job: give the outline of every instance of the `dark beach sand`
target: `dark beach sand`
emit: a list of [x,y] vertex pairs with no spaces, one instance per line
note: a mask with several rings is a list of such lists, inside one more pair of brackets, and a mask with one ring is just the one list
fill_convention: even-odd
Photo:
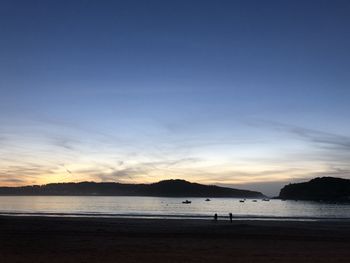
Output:
[[326,222],[290,222],[268,221],[235,221],[231,223],[224,221],[215,222],[208,220],[167,220],[145,219],[107,219],[85,218],[31,217],[22,217],[0,216],[0,262],[124,262],[277,262],[350,262],[350,221]]

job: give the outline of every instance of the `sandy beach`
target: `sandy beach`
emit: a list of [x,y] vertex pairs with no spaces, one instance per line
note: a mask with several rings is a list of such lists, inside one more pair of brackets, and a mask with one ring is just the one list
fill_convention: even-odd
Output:
[[350,222],[342,221],[323,222],[273,221],[235,221],[231,223],[227,220],[215,222],[208,220],[173,220],[141,219],[68,218],[56,217],[26,217],[0,216],[0,254],[1,262],[151,262],[348,262],[350,257]]

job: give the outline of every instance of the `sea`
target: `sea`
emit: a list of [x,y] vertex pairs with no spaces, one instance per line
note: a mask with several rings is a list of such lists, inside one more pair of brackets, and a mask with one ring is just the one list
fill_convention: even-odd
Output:
[[[257,199],[211,198],[209,201],[204,198],[180,198],[128,196],[0,196],[0,215],[37,216],[85,217],[131,218],[186,219],[211,219],[216,212],[221,219],[227,218],[228,214],[232,212],[234,220],[248,219],[251,220],[350,220],[350,205],[345,204],[323,203],[307,201],[286,201],[274,199],[268,200]],[[182,203],[188,199],[190,203]]]

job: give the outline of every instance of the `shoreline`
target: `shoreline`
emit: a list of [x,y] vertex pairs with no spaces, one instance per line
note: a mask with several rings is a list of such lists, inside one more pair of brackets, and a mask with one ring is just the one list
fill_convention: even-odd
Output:
[[[60,213],[38,212],[40,213],[32,212],[0,212],[0,217],[46,217],[53,218],[51,217],[64,218],[95,218],[108,219],[106,218],[115,219],[138,219],[161,220],[212,220],[214,216],[206,215],[201,215],[179,214],[181,215],[173,214],[119,214],[97,213]],[[278,216],[246,215],[233,215],[233,221],[301,221],[314,221],[335,222],[339,221],[350,222],[350,217],[325,217],[289,216]],[[220,221],[225,221],[229,220],[228,215],[218,214],[219,218],[217,219]]]
[[217,261],[254,262],[347,262],[350,257],[350,221],[280,221],[258,220],[236,220],[231,223],[227,220],[220,220],[216,223],[212,220],[177,219],[147,219],[60,217],[15,216],[0,216],[0,257],[3,262],[117,262],[209,262]]

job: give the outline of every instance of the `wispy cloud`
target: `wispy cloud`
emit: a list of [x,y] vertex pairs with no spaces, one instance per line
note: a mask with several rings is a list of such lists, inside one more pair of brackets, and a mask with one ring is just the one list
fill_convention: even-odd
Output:
[[314,143],[318,147],[326,149],[330,149],[339,150],[343,151],[350,152],[350,137],[342,135],[321,131],[293,125],[275,122],[269,121],[261,121],[259,122],[255,122],[255,125],[261,126],[283,132],[286,132],[297,136],[302,139]]
[[27,181],[17,178],[1,178],[0,176],[0,182],[3,183],[11,185],[12,184],[22,184],[27,183]]
[[122,168],[117,168],[101,169],[101,167],[90,168],[86,169],[76,170],[72,172],[76,175],[81,176],[78,178],[89,178],[94,181],[98,181],[119,182],[132,182],[136,179],[142,178],[143,176],[148,174],[148,170],[137,166],[132,167]]
[[26,184],[30,184],[35,183],[39,180],[44,176],[49,176],[55,174],[55,167],[47,165],[47,166],[35,164],[36,163],[30,163],[24,162],[19,164],[14,164],[8,163],[7,165],[3,164],[0,167],[0,180],[2,184],[8,184],[12,185],[21,184],[21,185]]
[[76,145],[80,143],[80,141],[75,138],[73,138],[66,136],[50,136],[49,138],[51,141],[53,146],[57,147],[62,148],[65,150],[73,151],[76,150]]
[[143,162],[133,163],[129,163],[126,161],[117,161],[115,165],[109,164],[110,165],[96,163],[93,167],[85,169],[72,170],[73,174],[84,176],[97,179],[104,181],[133,182],[135,180],[139,182],[143,179],[154,181],[160,180],[162,178],[159,178],[160,174],[167,176],[174,170],[180,169],[186,169],[183,167],[191,166],[192,163],[196,163],[201,160],[197,158],[188,158],[175,159],[167,160],[162,160]]

